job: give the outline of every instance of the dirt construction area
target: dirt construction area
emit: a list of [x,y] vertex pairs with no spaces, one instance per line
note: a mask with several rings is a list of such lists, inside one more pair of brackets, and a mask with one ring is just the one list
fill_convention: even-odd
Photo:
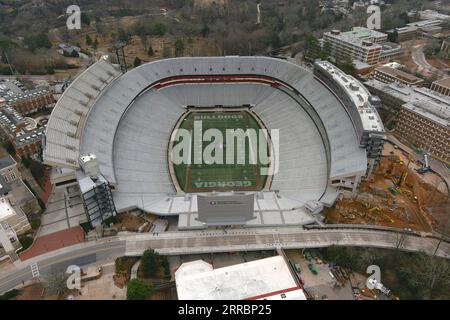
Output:
[[393,154],[383,157],[377,171],[367,180],[361,183],[360,191],[355,197],[345,197],[336,203],[334,207],[325,210],[326,223],[353,224],[364,224],[411,229],[417,231],[430,232],[437,229],[444,230],[449,230],[450,224],[448,214],[450,206],[447,194],[438,189],[436,184],[427,182],[413,169],[419,166],[402,157]]

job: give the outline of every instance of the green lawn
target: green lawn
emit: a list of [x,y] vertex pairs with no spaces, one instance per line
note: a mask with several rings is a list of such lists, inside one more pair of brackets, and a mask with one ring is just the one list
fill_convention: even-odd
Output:
[[[180,186],[185,192],[235,191],[239,191],[250,190],[255,191],[263,189],[267,177],[259,174],[261,166],[259,162],[256,165],[250,164],[249,155],[249,144],[246,138],[245,157],[246,159],[243,165],[227,165],[225,160],[226,158],[226,129],[241,129],[246,130],[250,128],[257,130],[261,129],[258,122],[254,119],[250,112],[243,110],[244,111],[222,112],[190,112],[185,118],[179,127],[190,131],[193,136],[194,121],[202,120],[202,127],[203,133],[208,129],[217,129],[222,132],[224,139],[224,143],[220,146],[223,150],[223,164],[194,164],[190,165],[182,164],[174,166],[176,176]],[[212,143],[208,141],[203,141],[203,148]],[[237,154],[237,143],[235,143],[235,150],[234,155],[236,160]],[[194,151],[192,146],[192,159],[194,159]]]

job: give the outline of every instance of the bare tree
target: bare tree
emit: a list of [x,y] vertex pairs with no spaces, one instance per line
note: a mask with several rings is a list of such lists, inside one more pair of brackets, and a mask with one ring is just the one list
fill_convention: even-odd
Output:
[[52,273],[46,276],[44,282],[45,282],[48,294],[52,295],[56,295],[59,297],[63,296],[68,290],[67,283],[68,276],[66,273],[62,272],[58,272],[56,273]]

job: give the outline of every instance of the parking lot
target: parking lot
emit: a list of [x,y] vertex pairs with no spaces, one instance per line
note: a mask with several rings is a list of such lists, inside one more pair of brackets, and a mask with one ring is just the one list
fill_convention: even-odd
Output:
[[[342,287],[335,287],[336,281],[330,274],[328,264],[320,263],[313,259],[309,262],[302,256],[302,250],[296,250],[285,250],[286,254],[293,264],[300,264],[300,277],[303,281],[305,290],[309,292],[316,299],[345,300],[353,300],[354,298],[352,290],[349,282]],[[317,271],[317,275],[313,274],[310,270],[308,266],[309,263],[313,264]]]

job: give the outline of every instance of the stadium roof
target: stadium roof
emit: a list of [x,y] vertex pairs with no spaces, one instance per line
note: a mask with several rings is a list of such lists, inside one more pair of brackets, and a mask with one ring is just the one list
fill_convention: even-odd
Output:
[[[161,60],[145,64],[119,76],[119,69],[103,59],[91,66],[70,85],[56,105],[48,124],[44,160],[47,164],[64,167],[79,168],[78,159],[81,154],[96,154],[102,175],[115,186],[114,199],[118,211],[138,208],[151,212],[158,205],[176,195],[168,170],[167,148],[171,133],[177,121],[189,105],[208,107],[217,105],[233,107],[247,105],[260,117],[268,129],[280,129],[280,171],[272,180],[271,190],[278,191],[280,195],[302,203],[312,200],[335,198],[335,189],[329,186],[329,180],[364,174],[367,168],[367,157],[364,149],[359,147],[359,139],[353,127],[351,118],[336,95],[308,70],[287,61],[265,57],[204,57],[200,58],[180,58]],[[193,76],[214,76],[214,82],[206,81],[191,81]],[[170,83],[169,79],[179,79]]]

